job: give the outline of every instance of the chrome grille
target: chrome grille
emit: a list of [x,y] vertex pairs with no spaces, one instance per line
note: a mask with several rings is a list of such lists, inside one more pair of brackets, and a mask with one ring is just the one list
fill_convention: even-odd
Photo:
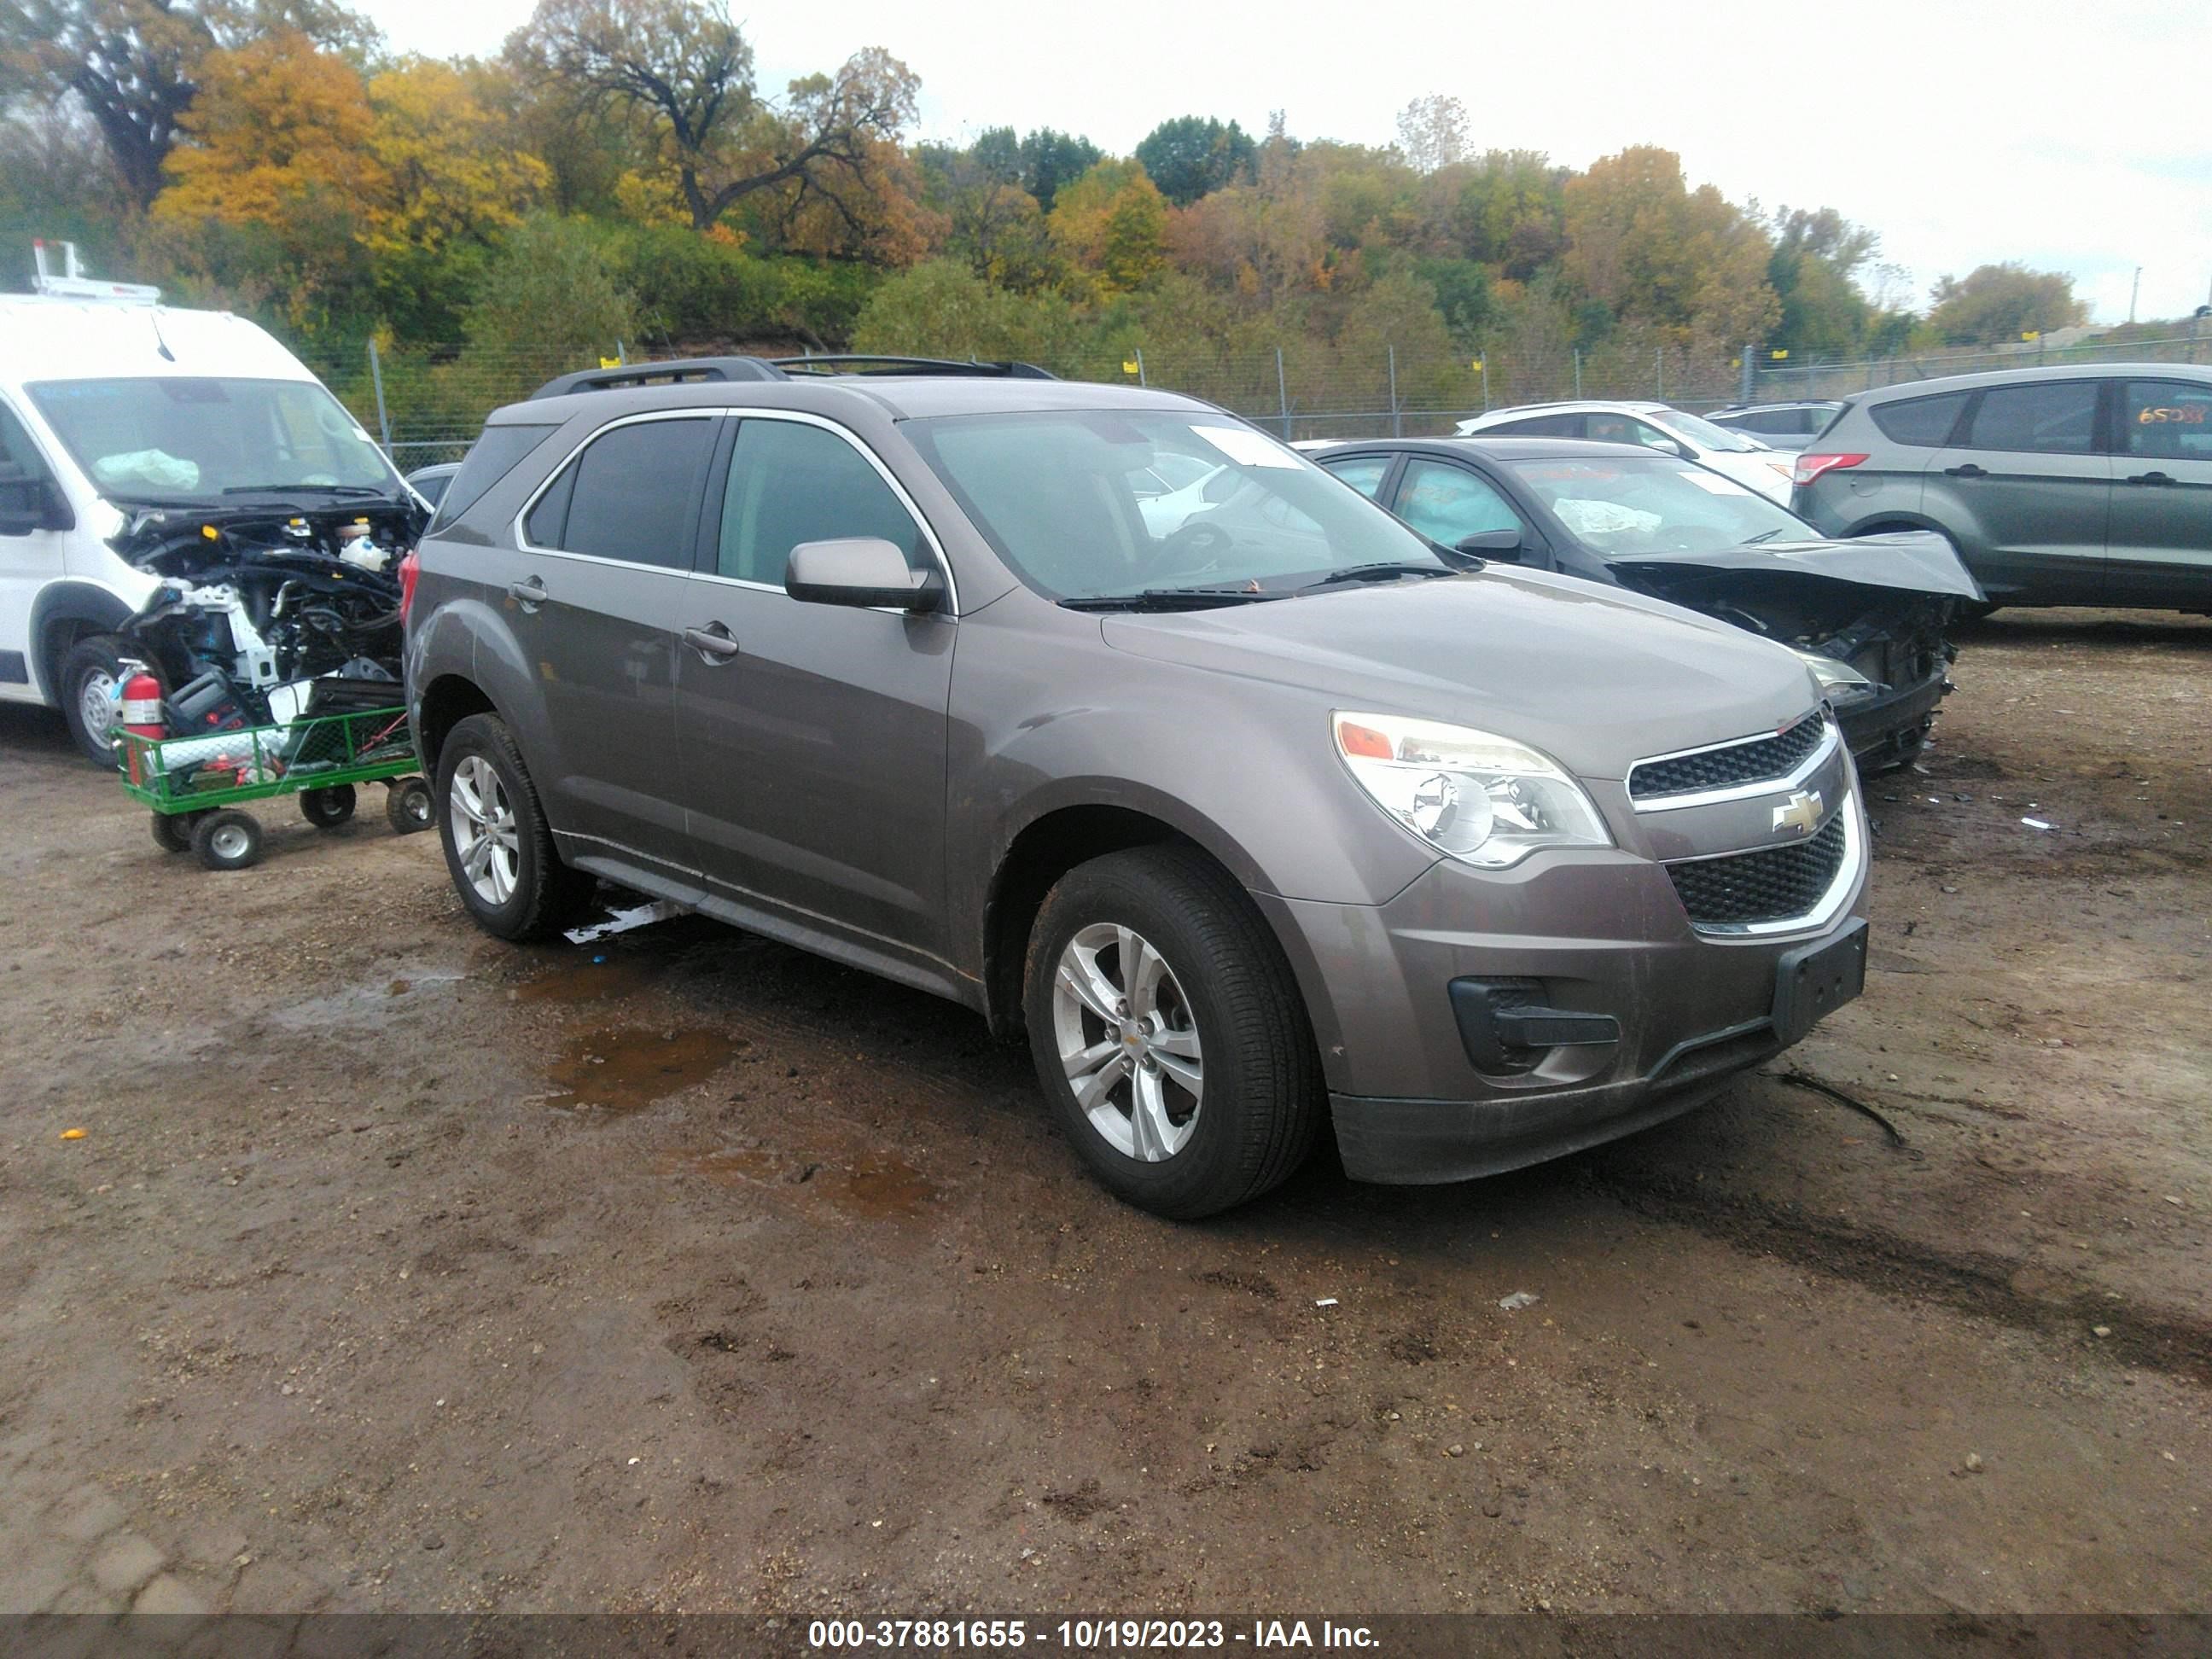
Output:
[[1817,834],[1801,842],[1735,854],[1668,864],[1667,871],[1693,925],[1704,927],[1738,927],[1790,920],[1814,912],[1833,884],[1847,853],[1845,811],[1837,811]]
[[1630,771],[1627,793],[1636,801],[1674,794],[1702,793],[1779,780],[1788,776],[1819,748],[1826,730],[1825,720],[1816,711],[1773,737],[1740,741],[1690,753],[1638,763]]

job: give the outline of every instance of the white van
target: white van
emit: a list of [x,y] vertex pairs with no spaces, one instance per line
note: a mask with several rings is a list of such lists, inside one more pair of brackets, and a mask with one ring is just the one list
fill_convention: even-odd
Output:
[[[171,309],[149,301],[152,291],[70,281],[65,295],[0,295],[0,699],[60,708],[88,758],[111,765],[110,708],[125,642],[116,636],[167,581],[227,580],[220,568],[285,545],[306,550],[374,533],[380,546],[412,539],[423,508],[370,436],[308,369],[259,326],[228,313]],[[192,665],[154,665],[165,682]]]

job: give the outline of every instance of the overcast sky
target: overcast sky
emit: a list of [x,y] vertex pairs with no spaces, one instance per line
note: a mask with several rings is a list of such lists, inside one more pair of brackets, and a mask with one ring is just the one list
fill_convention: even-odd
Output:
[[[755,51],[763,92],[877,44],[906,60],[923,81],[923,137],[957,140],[988,125],[1060,126],[1124,153],[1162,119],[1190,112],[1237,119],[1256,134],[1279,107],[1296,137],[1391,143],[1396,111],[1417,94],[1449,92],[1466,102],[1477,148],[1534,148],[1577,167],[1631,143],[1653,143],[1680,152],[1690,179],[1766,206],[1831,206],[1880,233],[1883,259],[1905,267],[1915,307],[1937,276],[2008,258],[2071,273],[2100,322],[2125,320],[2135,268],[2142,267],[2139,315],[2174,317],[2212,300],[2212,122],[2205,117],[2212,8],[2206,1],[1875,0],[1501,4],[1480,0],[1394,7],[1207,0],[1112,0],[1082,6],[1033,0],[828,0],[805,6],[732,1]],[[489,55],[531,10],[530,0],[365,0],[396,49]]]

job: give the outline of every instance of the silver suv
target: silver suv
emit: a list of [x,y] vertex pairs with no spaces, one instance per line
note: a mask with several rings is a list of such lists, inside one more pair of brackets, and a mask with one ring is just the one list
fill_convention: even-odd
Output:
[[2212,368],[2164,364],[2100,364],[2008,371],[1896,386],[1855,397],[1796,463],[1793,508],[1832,538],[1919,527],[1946,534],[1995,605],[2084,605],[2212,611]]
[[1431,1183],[1509,1169],[1627,1133],[1687,1109],[1792,1042],[1863,984],[1868,830],[1850,757],[1802,659],[1742,630],[1629,593],[1445,553],[1275,440],[1205,404],[1157,392],[993,375],[800,375],[734,360],[577,377],[493,416],[422,544],[409,595],[408,690],[456,890],[481,926],[508,939],[545,934],[603,878],[959,1002],[1031,1046],[1041,1085],[1076,1149],[1115,1193],[1163,1214],[1194,1218],[1243,1201],[1285,1177],[1328,1123],[1353,1177]]

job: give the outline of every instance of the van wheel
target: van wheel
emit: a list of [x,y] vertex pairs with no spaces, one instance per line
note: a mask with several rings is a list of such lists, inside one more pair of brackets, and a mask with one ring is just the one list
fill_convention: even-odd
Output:
[[477,923],[495,936],[516,942],[549,937],[572,925],[592,895],[596,878],[563,865],[527,769],[506,725],[492,714],[471,715],[454,726],[441,749],[434,798],[441,842],[454,887]]
[[53,687],[72,737],[89,762],[106,769],[118,765],[118,745],[112,734],[115,694],[122,677],[121,641],[110,635],[94,635],[81,640],[62,656]]
[[1298,988],[1277,942],[1244,893],[1215,863],[1194,849],[1157,846],[1109,854],[1071,870],[1047,896],[1030,934],[1024,1011],[1040,1085],[1080,1157],[1105,1186],[1132,1205],[1179,1219],[1201,1218],[1250,1200],[1286,1179],[1310,1150],[1324,1109],[1319,1065]]

